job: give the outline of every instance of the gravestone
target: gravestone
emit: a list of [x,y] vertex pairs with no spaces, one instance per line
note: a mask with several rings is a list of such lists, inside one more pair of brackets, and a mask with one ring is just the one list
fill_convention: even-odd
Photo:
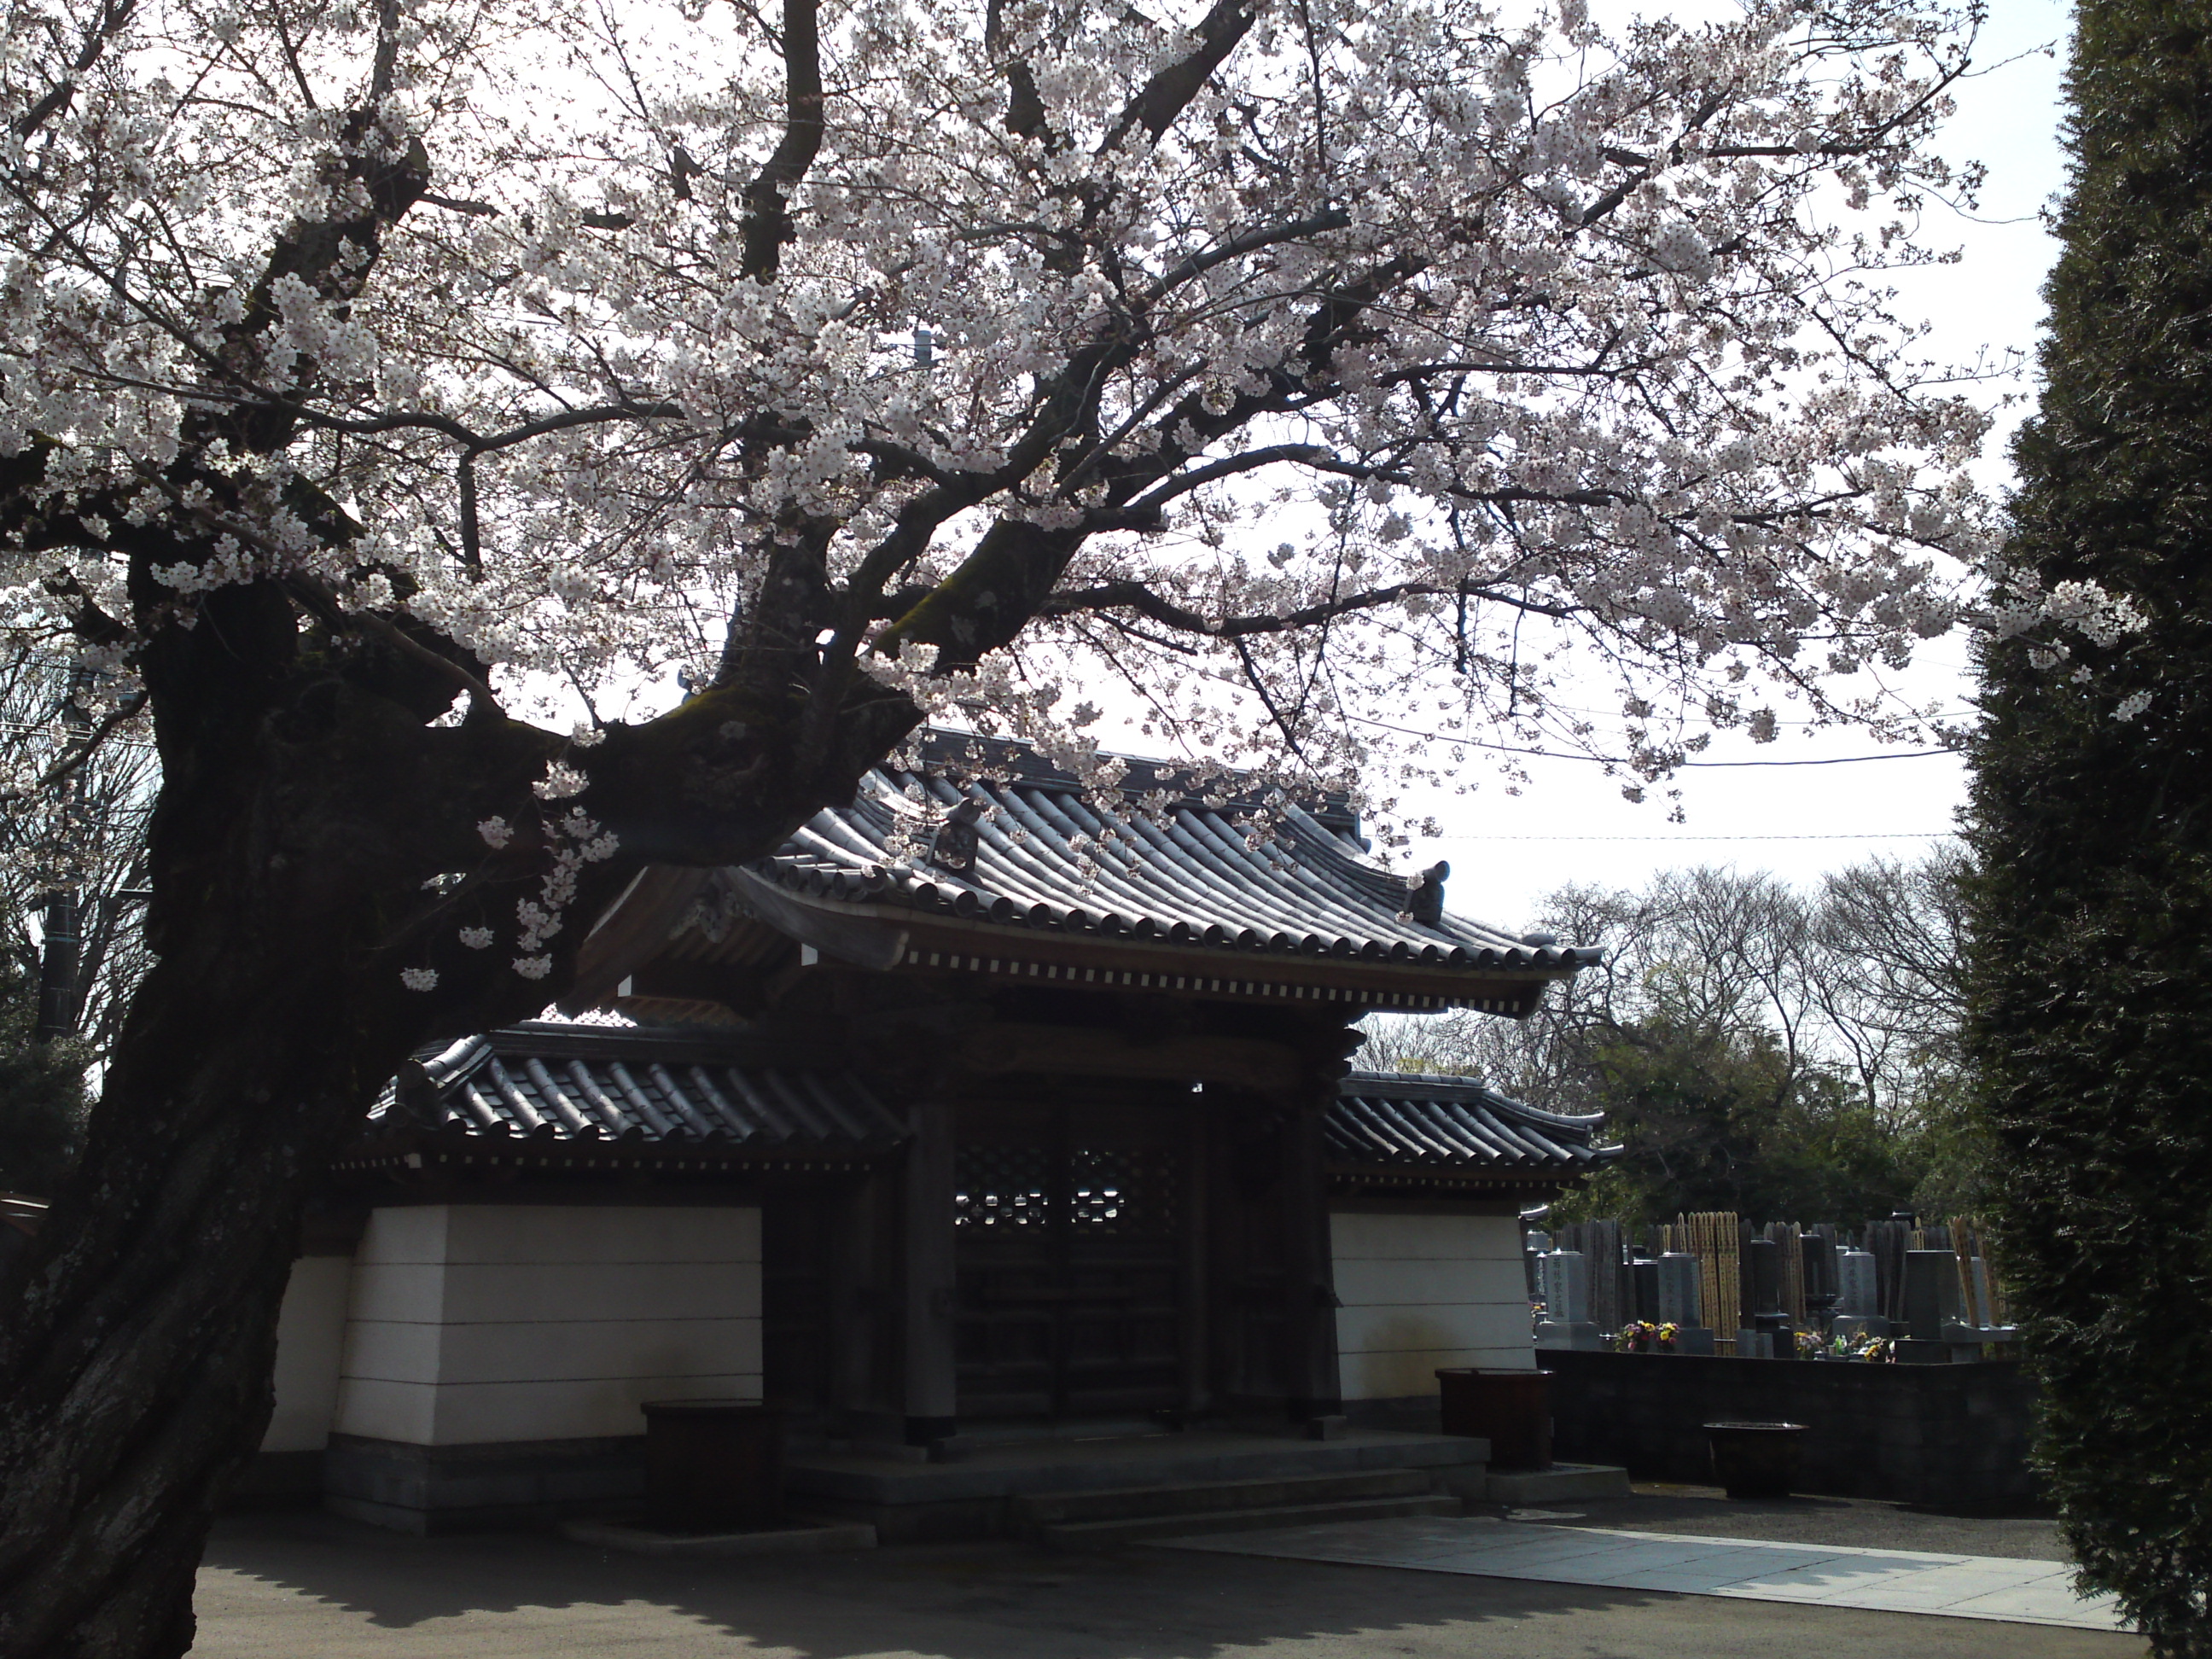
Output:
[[1770,1239],[1753,1237],[1742,1243],[1742,1306],[1746,1313],[1754,1316],[1781,1313],[1782,1270],[1779,1244]]
[[1795,1323],[1786,1312],[1753,1315],[1752,1326],[1766,1340],[1765,1357],[1779,1359],[1793,1359],[1796,1358],[1796,1330]]
[[1656,1318],[1662,1322],[1670,1322],[1682,1327],[1698,1327],[1704,1323],[1698,1260],[1692,1254],[1670,1251],[1652,1264],[1656,1289]]
[[1954,1357],[1945,1328],[1960,1322],[1960,1304],[1957,1258],[1951,1249],[1908,1249],[1904,1262],[1904,1335],[1899,1342],[1898,1357],[1900,1363],[1947,1363]]
[[1659,1322],[1665,1319],[1661,1311],[1660,1262],[1649,1257],[1638,1259],[1631,1264],[1634,1289],[1633,1316],[1639,1321]]
[[1605,1345],[1599,1327],[1589,1319],[1589,1263],[1579,1251],[1554,1250],[1538,1258],[1540,1287],[1547,1316],[1536,1325],[1534,1340],[1536,1347],[1601,1348]]
[[1555,1322],[1577,1322],[1589,1319],[1588,1259],[1579,1252],[1559,1250],[1545,1253],[1539,1260],[1540,1285],[1547,1318]]
[[1872,1252],[1849,1249],[1839,1254],[1838,1314],[1863,1318],[1877,1316],[1881,1314],[1877,1259]]
[[1907,1335],[1915,1340],[1941,1340],[1945,1323],[1959,1322],[1961,1314],[1957,1258],[1950,1249],[1908,1250],[1905,1263],[1905,1322]]
[[1872,1311],[1894,1322],[1904,1319],[1902,1302],[1904,1257],[1910,1243],[1911,1223],[1909,1218],[1869,1221],[1864,1232],[1864,1247],[1877,1261],[1878,1299]]
[[1838,1296],[1837,1252],[1832,1239],[1816,1231],[1802,1232],[1799,1243],[1802,1266],[1802,1277],[1806,1314],[1815,1322],[1835,1308]]
[[1551,1236],[1545,1230],[1532,1227],[1523,1229],[1523,1259],[1527,1295],[1532,1302],[1542,1299],[1543,1292],[1540,1277],[1540,1260],[1552,1248]]

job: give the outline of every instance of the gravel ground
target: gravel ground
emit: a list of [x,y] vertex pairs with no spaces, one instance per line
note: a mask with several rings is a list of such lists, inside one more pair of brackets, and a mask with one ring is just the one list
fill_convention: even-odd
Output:
[[1632,1530],[2059,1561],[2071,1559],[2053,1520],[1942,1514],[1878,1500],[1814,1497],[1749,1501],[1729,1500],[1718,1488],[1639,1483],[1626,1498],[1576,1500],[1507,1512],[1518,1518]]

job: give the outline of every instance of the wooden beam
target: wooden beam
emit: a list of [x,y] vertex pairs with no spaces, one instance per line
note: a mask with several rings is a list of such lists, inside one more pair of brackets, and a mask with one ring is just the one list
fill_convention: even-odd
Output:
[[1120,1033],[1085,1027],[1024,1024],[992,1026],[968,1033],[959,1042],[960,1063],[977,1073],[1073,1073],[1125,1078],[1202,1080],[1273,1091],[1296,1087],[1304,1070],[1299,1056],[1287,1046],[1263,1040],[1199,1035],[1141,1044]]

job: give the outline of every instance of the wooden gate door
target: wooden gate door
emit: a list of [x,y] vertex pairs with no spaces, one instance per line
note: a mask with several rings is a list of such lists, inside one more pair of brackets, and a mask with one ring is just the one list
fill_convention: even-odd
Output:
[[1181,1400],[1183,1323],[1180,1297],[1187,1233],[1180,1182],[1188,1114],[1154,1105],[1060,1102],[963,1105],[957,1117],[956,1204],[958,1413],[964,1419],[1019,1417],[1078,1418],[1171,1408]]

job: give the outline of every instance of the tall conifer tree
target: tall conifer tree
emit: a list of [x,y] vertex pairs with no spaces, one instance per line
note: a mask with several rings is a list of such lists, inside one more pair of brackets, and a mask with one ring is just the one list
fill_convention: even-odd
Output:
[[2031,634],[1986,650],[1985,722],[1975,745],[1974,1041],[1987,1118],[2003,1147],[2003,1243],[2047,1398],[2042,1455],[2071,1540],[2090,1582],[2117,1592],[2162,1656],[2212,1656],[2212,17],[2200,0],[2081,0],[2070,72],[2072,181],[2061,217],[2062,255],[2051,277],[2042,409],[2019,440],[2015,558],[2024,582],[2051,593],[2078,580],[2130,597],[2148,626],[2109,646],[2059,651]]

